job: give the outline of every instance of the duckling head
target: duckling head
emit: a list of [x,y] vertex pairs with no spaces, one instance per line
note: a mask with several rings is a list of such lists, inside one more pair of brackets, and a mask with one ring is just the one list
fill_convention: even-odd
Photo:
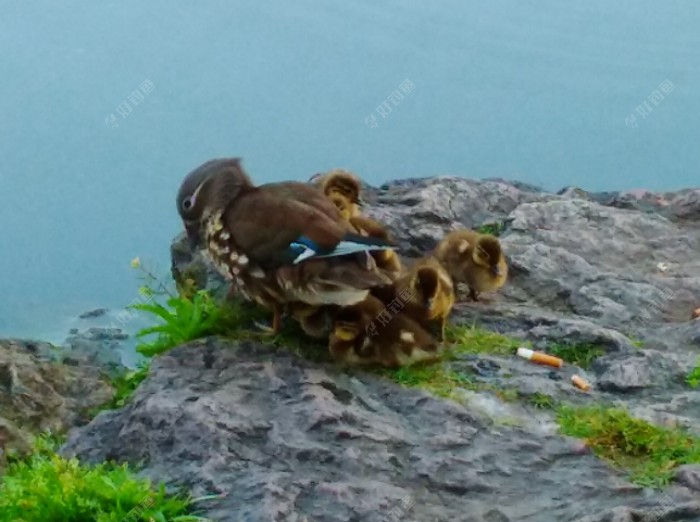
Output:
[[422,304],[427,310],[431,310],[434,306],[439,289],[439,274],[433,267],[421,267],[418,270],[413,281],[413,286]]
[[329,197],[336,207],[344,219],[348,220],[352,217],[352,213],[351,202],[343,195],[338,192],[334,192],[329,195]]
[[473,252],[473,262],[477,265],[488,270],[495,277],[501,276],[499,263],[502,258],[502,252],[500,244],[497,238],[493,236],[486,235],[479,238],[476,246]]
[[184,224],[190,244],[193,249],[199,246],[202,225],[210,215],[217,211],[224,209],[227,204],[239,196],[242,190],[253,186],[251,180],[242,168],[240,158],[223,158],[209,161],[190,172],[183,181],[178,192],[176,201],[178,212]]
[[341,195],[349,202],[357,205],[362,206],[362,202],[360,198],[361,186],[359,180],[351,173],[347,171],[338,169],[330,172],[323,180],[323,190],[326,195],[330,196],[335,193]]

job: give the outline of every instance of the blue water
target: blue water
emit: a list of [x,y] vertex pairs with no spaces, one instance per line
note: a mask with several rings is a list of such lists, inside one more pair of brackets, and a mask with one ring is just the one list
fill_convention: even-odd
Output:
[[[136,297],[137,282],[128,262],[137,255],[167,270],[169,240],[180,229],[173,201],[182,176],[200,163],[215,156],[241,155],[255,181],[305,178],[331,167],[348,167],[375,184],[393,178],[447,174],[480,177],[503,176],[555,189],[572,184],[595,190],[643,187],[660,190],[698,185],[700,95],[700,4],[695,0],[662,2],[647,0],[564,2],[559,1],[440,1],[206,1],[0,0],[0,320],[0,334],[61,338],[76,314],[101,305],[118,309]],[[405,91],[387,113],[385,99],[403,86]],[[651,96],[655,102],[639,112],[634,111]],[[664,81],[663,100],[653,93]]]

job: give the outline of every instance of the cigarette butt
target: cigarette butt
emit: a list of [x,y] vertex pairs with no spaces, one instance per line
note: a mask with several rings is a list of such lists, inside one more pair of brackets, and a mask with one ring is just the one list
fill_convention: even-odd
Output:
[[693,312],[692,314],[692,318],[695,319],[700,318],[700,308],[696,308]]
[[585,380],[581,377],[577,375],[573,375],[571,378],[571,383],[572,381],[573,385],[580,389],[584,391],[588,391],[590,388],[590,384]]
[[525,348],[518,348],[517,355],[530,361],[535,363],[542,364],[559,368],[563,365],[563,360],[557,357],[546,354],[542,352],[535,351]]

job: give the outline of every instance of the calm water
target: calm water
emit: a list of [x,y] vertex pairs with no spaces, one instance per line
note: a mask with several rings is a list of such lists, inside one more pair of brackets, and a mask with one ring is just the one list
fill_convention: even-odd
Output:
[[[169,241],[179,228],[173,200],[183,174],[212,156],[241,155],[255,180],[305,179],[316,171],[347,166],[375,184],[393,178],[452,173],[472,177],[504,176],[556,189],[573,183],[592,190],[633,188],[670,189],[699,185],[700,4],[696,1],[600,0],[572,3],[557,0],[468,2],[461,0],[436,2],[359,0],[274,2],[217,0],[196,3],[178,0],[118,1],[0,0],[0,227],[0,335],[31,335],[60,340],[76,314],[98,306],[118,308],[135,298],[137,282],[128,262],[136,255],[167,268]],[[406,92],[388,114],[382,103],[401,86]]]

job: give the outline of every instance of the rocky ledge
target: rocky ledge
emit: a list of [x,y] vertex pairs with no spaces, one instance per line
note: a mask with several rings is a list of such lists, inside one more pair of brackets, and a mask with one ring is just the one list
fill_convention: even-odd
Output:
[[[362,521],[567,522],[700,521],[700,469],[692,464],[678,468],[671,484],[663,493],[636,486],[588,452],[582,442],[559,435],[550,413],[502,400],[488,391],[464,391],[458,402],[440,399],[363,371],[348,372],[329,364],[315,363],[262,346],[209,338],[179,347],[153,360],[150,374],[127,407],[99,414],[90,424],[74,431],[63,451],[90,461],[113,459],[142,463],[145,475],[190,489],[195,495],[217,493],[221,497],[201,504],[205,514],[214,520],[340,522]],[[486,302],[458,304],[451,321],[457,324],[476,324],[542,347],[595,345],[600,351],[588,369],[567,366],[558,373],[513,357],[487,354],[468,356],[453,363],[489,389],[509,388],[523,395],[546,394],[558,400],[625,405],[633,415],[661,425],[683,426],[700,435],[700,393],[686,386],[685,378],[700,356],[700,320],[691,319],[700,302],[700,189],[653,195],[645,191],[593,194],[572,187],[554,195],[523,184],[444,177],[396,182],[366,192],[367,213],[389,226],[407,258],[429,251],[448,229],[489,225],[499,233],[511,267],[511,279],[503,291]],[[222,283],[178,238],[172,246],[174,275],[192,277],[219,293]],[[583,395],[566,380],[574,370],[592,383],[592,391]]]

